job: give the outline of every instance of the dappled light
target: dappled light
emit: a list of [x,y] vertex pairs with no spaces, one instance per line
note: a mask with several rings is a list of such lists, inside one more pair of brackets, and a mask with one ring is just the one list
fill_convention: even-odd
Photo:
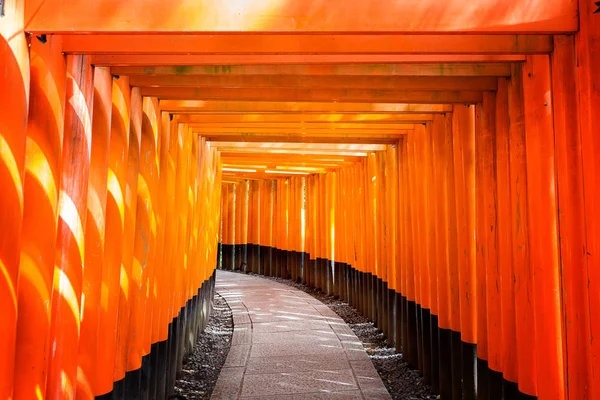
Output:
[[[190,393],[173,389],[212,311],[211,299],[217,290],[229,304],[233,313],[232,361],[223,368],[225,398],[296,396],[385,398],[401,385],[396,377],[380,380],[370,361],[416,370],[421,383],[441,398],[537,398],[541,400],[593,399],[600,387],[600,279],[600,213],[598,209],[600,74],[600,22],[594,1],[554,0],[383,0],[372,2],[353,0],[188,0],[158,1],[0,0],[0,399],[167,398]],[[367,352],[352,330],[371,330],[391,347],[383,353]],[[335,313],[348,305],[366,318],[351,326]],[[328,307],[307,294],[318,292],[336,305]],[[306,285],[305,293],[288,285]]]

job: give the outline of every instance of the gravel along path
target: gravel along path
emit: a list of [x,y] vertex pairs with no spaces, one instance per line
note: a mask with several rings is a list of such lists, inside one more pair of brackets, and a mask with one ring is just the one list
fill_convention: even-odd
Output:
[[174,399],[197,400],[210,399],[213,390],[230,348],[233,329],[232,313],[226,301],[216,293],[213,302],[213,310],[205,330],[198,338],[192,354],[184,359],[182,372],[176,381]]

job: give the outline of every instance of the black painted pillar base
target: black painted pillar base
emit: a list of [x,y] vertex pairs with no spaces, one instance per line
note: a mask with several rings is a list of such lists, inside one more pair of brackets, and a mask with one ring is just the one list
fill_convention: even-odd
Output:
[[462,388],[463,390],[462,395],[465,400],[476,400],[476,365],[477,361],[476,354],[476,345],[463,342],[461,342],[462,348],[462,380],[463,384]]
[[449,329],[439,328],[438,333],[439,368],[439,393],[443,399],[452,399],[452,353],[451,332]]
[[396,324],[396,314],[398,310],[396,306],[396,292],[392,289],[388,288],[387,293],[388,314],[388,318],[387,322],[388,328],[387,339],[390,346],[395,346],[396,338],[395,331],[400,328]]
[[421,315],[422,337],[422,353],[423,357],[422,370],[424,381],[425,383],[430,384],[432,383],[432,365],[431,326],[431,317],[430,310],[428,309],[421,308]]
[[431,357],[431,381],[432,389],[435,393],[439,393],[439,350],[439,333],[438,316],[430,313],[430,327],[431,331],[430,335]]
[[477,366],[476,368],[477,372],[476,374],[477,378],[477,400],[488,400],[490,392],[489,391],[489,371],[488,364],[487,360],[483,360],[478,357],[476,362]]
[[455,331],[450,331],[451,349],[451,360],[452,398],[454,400],[458,400],[462,399],[462,345],[460,333]]
[[505,400],[536,400],[538,397],[525,394],[519,391],[517,383],[511,382],[503,379],[503,395]]
[[407,358],[412,367],[421,370],[422,366],[420,366],[419,357],[419,349],[420,347],[418,337],[419,330],[418,327],[418,319],[417,317],[420,313],[420,308],[415,301],[406,300],[407,328],[406,341],[405,339],[406,345],[404,351],[407,356]]
[[503,380],[502,373],[490,369],[488,374],[489,394],[489,400],[503,400]]
[[417,359],[418,369],[422,376],[424,374],[423,369],[424,368],[423,363],[423,340],[424,336],[423,332],[422,313],[422,309],[420,305],[416,303],[416,330],[417,328],[416,334],[417,342],[416,340],[417,346]]
[[405,314],[404,307],[405,309],[405,302],[404,298],[401,294],[396,292],[394,302],[395,300],[395,329],[394,342],[396,353],[404,353],[404,346],[403,346],[405,331],[405,322],[404,318]]

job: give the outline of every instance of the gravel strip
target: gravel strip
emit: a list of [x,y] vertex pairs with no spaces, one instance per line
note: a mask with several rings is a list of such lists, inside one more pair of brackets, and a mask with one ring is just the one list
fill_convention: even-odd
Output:
[[184,359],[182,371],[175,384],[175,394],[172,398],[191,400],[209,399],[216,383],[222,367],[227,357],[231,344],[233,328],[232,314],[227,302],[216,292],[213,301],[213,309],[207,325],[204,331],[198,338],[192,354]]
[[393,399],[404,400],[426,400],[439,399],[439,395],[433,394],[431,387],[423,382],[423,378],[404,361],[401,354],[395,352],[395,348],[389,347],[387,341],[382,333],[378,331],[374,324],[356,310],[346,303],[325,294],[319,290],[293,281],[279,278],[257,275],[295,288],[307,293],[322,302],[335,312],[346,322],[361,341],[387,389]]

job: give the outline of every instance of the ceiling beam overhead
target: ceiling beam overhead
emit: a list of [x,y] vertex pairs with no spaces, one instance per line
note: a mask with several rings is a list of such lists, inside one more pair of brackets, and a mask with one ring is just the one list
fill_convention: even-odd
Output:
[[129,33],[236,32],[318,33],[329,32],[361,32],[382,33],[391,32],[414,33],[505,33],[509,32],[536,33],[554,33],[575,32],[578,27],[578,11],[577,2],[568,0],[483,0],[467,4],[462,0],[407,0],[403,1],[385,0],[370,2],[359,0],[314,0],[288,1],[262,0],[227,2],[216,0],[131,0],[125,3],[118,0],[75,1],[71,0],[28,0],[25,6],[25,30],[35,33],[99,33],[104,32]]
[[267,134],[261,133],[240,135],[242,134],[216,134],[212,133],[206,134],[202,134],[199,132],[194,132],[200,135],[208,141],[214,142],[219,141],[261,142],[267,142],[276,140],[283,143],[353,143],[360,144],[364,143],[371,144],[392,144],[398,141],[399,136],[407,134],[412,131],[405,130],[395,134],[372,134],[367,136],[363,134],[342,134],[338,135],[308,134],[301,135],[284,133],[276,134]]
[[[340,164],[338,163],[356,162],[361,160],[363,156],[342,155],[331,152],[325,155],[321,154],[314,154],[310,155],[298,153],[268,153],[268,159],[266,159],[264,154],[259,151],[250,151],[249,149],[242,151],[236,151],[235,148],[227,149],[221,148],[221,159],[223,163],[228,162],[237,162],[245,160],[252,160],[251,162],[262,165],[265,162],[274,162],[278,163],[289,162],[307,162],[324,163],[328,164],[333,163]],[[262,159],[262,161],[255,161],[258,160]]]
[[251,157],[258,159],[268,157],[268,159],[277,159],[274,157],[278,156],[282,159],[286,159],[289,155],[308,156],[314,159],[329,159],[333,156],[342,157],[344,160],[347,157],[366,157],[369,151],[351,150],[312,149],[305,149],[301,150],[293,149],[261,149],[259,152],[254,149],[226,148],[222,148],[220,149],[222,157],[228,157],[232,155],[248,154]]
[[216,123],[220,124],[239,123],[300,123],[311,124],[331,123],[358,124],[364,125],[371,124],[393,124],[402,123],[413,124],[433,120],[433,114],[338,114],[334,113],[318,114],[205,114],[181,114],[177,117],[180,123],[203,123],[212,124]]
[[389,103],[414,103],[429,104],[433,103],[450,104],[454,103],[467,104],[480,103],[483,98],[482,92],[470,91],[380,90],[356,89],[314,89],[292,88],[275,88],[267,90],[251,88],[202,88],[180,87],[143,87],[141,91],[142,95],[161,99],[184,100],[227,100],[297,102],[303,101],[310,102],[366,102]]
[[445,76],[463,77],[510,76],[511,68],[509,63],[423,63],[421,64],[304,64],[280,65],[206,65],[180,66],[176,65],[162,66],[144,66],[122,67],[116,66],[111,68],[111,72],[116,75],[139,76],[167,76],[171,75],[180,76],[241,76],[252,75],[259,76],[263,75],[294,76],[426,76],[430,77]]
[[522,62],[526,60],[526,55],[504,54],[428,54],[408,55],[386,54],[303,54],[299,55],[281,54],[220,54],[214,55],[182,54],[155,54],[151,52],[146,54],[96,54],[91,56],[91,64],[98,66],[210,66],[235,65],[266,65],[309,64],[317,65],[322,64],[390,63],[394,64],[401,63],[490,63]]
[[305,133],[326,134],[354,134],[356,133],[365,135],[382,133],[387,134],[392,134],[398,131],[414,129],[414,124],[371,124],[368,126],[363,126],[359,125],[350,127],[346,124],[333,123],[321,124],[265,124],[240,124],[243,126],[235,126],[236,124],[213,124],[191,123],[187,124],[192,130],[204,133],[223,133],[228,134],[237,133],[241,134],[262,133],[267,134],[271,133],[276,134],[280,132],[294,133],[301,134]]
[[235,142],[211,142],[213,147],[220,148],[235,148],[254,149],[258,151],[265,149],[295,149],[299,150],[308,149],[339,150],[349,150],[372,151],[381,151],[386,149],[386,145],[376,144],[364,144],[360,145],[352,144],[322,143],[318,144],[306,143],[292,143],[270,142],[255,143]]
[[299,35],[279,34],[260,34],[246,33],[233,35],[217,34],[191,34],[167,35],[155,34],[150,37],[142,35],[97,34],[93,35],[63,35],[62,40],[63,52],[73,54],[197,54],[201,55],[222,54],[235,54],[260,55],[275,54],[279,55],[322,54],[392,54],[405,55],[440,54],[480,54],[484,55],[497,54],[547,54],[553,51],[553,40],[551,35],[520,35],[516,34],[496,35],[432,35],[424,34],[418,36],[418,40],[411,34],[308,34]]
[[188,75],[178,76],[168,75],[170,76],[134,76],[130,78],[130,85],[142,87],[167,87],[222,88],[263,88],[268,89],[291,88],[322,89],[354,89],[377,90],[456,91],[495,91],[497,87],[497,77],[448,77],[444,76],[432,77],[384,76],[289,76],[275,75],[271,76],[253,75],[212,75],[192,76]]
[[210,100],[160,100],[160,110],[175,113],[199,113],[206,112],[210,113],[219,112],[228,114],[263,113],[291,113],[295,114],[334,113],[364,114],[369,113],[413,113],[417,114],[426,113],[444,113],[452,111],[452,105],[446,104],[386,103],[374,102],[352,103],[338,103],[329,101],[323,102],[309,102],[287,101],[280,102],[270,101]]

